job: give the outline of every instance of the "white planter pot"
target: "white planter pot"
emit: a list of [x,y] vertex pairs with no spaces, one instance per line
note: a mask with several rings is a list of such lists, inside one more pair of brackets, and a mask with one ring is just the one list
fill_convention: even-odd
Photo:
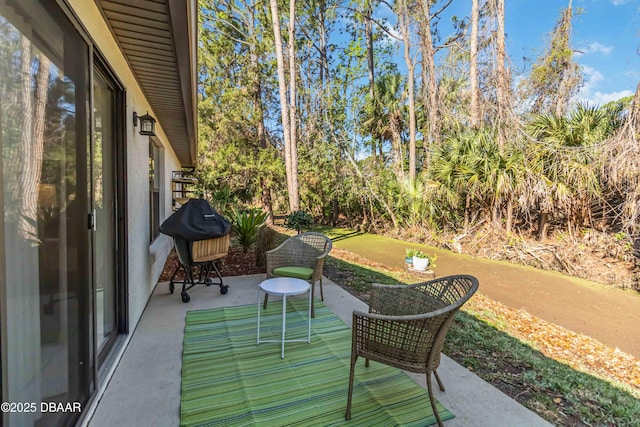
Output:
[[413,259],[413,268],[416,270],[425,270],[429,267],[430,259],[428,258],[419,258],[414,256]]

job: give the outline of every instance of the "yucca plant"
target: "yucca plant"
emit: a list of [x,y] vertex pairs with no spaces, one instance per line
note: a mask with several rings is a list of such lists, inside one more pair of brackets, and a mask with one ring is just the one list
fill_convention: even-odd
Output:
[[239,198],[237,193],[232,189],[228,186],[221,186],[213,191],[212,194],[211,201],[214,207],[222,214],[227,215],[231,209],[233,205],[238,203]]
[[259,230],[264,224],[267,217],[267,213],[261,210],[256,208],[244,210],[240,210],[233,208],[232,213],[233,230],[238,242],[242,247],[245,254],[251,246],[255,243]]

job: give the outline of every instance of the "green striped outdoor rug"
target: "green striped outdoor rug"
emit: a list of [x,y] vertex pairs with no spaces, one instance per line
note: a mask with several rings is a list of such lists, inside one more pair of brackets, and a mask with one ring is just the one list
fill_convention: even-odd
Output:
[[[352,418],[348,423],[344,419],[348,386],[351,338],[351,330],[321,303],[316,302],[316,318],[312,319],[311,344],[299,342],[285,344],[285,358],[281,360],[280,343],[263,343],[256,346],[257,306],[253,305],[187,312],[186,320],[182,369],[181,426],[332,426],[337,425],[386,426],[425,426],[435,423],[427,392],[400,370],[373,361],[367,369],[359,358],[356,368],[352,412]],[[287,299],[287,338],[306,339],[307,297]],[[261,339],[279,339],[281,332],[281,301],[272,301],[263,313],[261,324]],[[454,418],[452,414],[439,404],[439,412],[443,420]]]

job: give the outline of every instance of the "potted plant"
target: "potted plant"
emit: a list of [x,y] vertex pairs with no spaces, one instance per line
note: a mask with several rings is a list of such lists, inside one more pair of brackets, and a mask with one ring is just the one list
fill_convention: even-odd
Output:
[[436,260],[436,256],[431,257],[424,252],[417,250],[413,257],[413,268],[416,270],[425,271],[431,264],[434,268],[436,266],[431,262]]
[[405,263],[410,269],[413,265],[413,258],[416,252],[416,250],[412,248],[406,248],[405,253]]

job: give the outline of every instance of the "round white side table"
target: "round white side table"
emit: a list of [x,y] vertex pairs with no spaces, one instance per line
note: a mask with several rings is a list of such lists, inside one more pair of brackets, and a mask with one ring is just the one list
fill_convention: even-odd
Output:
[[[257,344],[269,342],[281,342],[281,358],[284,358],[284,346],[285,342],[305,342],[310,343],[311,310],[312,298],[311,300],[310,284],[302,279],[282,277],[268,279],[260,283],[258,290],[258,314],[257,337]],[[287,296],[298,295],[309,291],[308,326],[308,330],[307,339],[285,339],[286,321],[286,300]],[[263,292],[270,295],[277,296],[282,296],[282,336],[281,340],[260,340],[261,298]]]

